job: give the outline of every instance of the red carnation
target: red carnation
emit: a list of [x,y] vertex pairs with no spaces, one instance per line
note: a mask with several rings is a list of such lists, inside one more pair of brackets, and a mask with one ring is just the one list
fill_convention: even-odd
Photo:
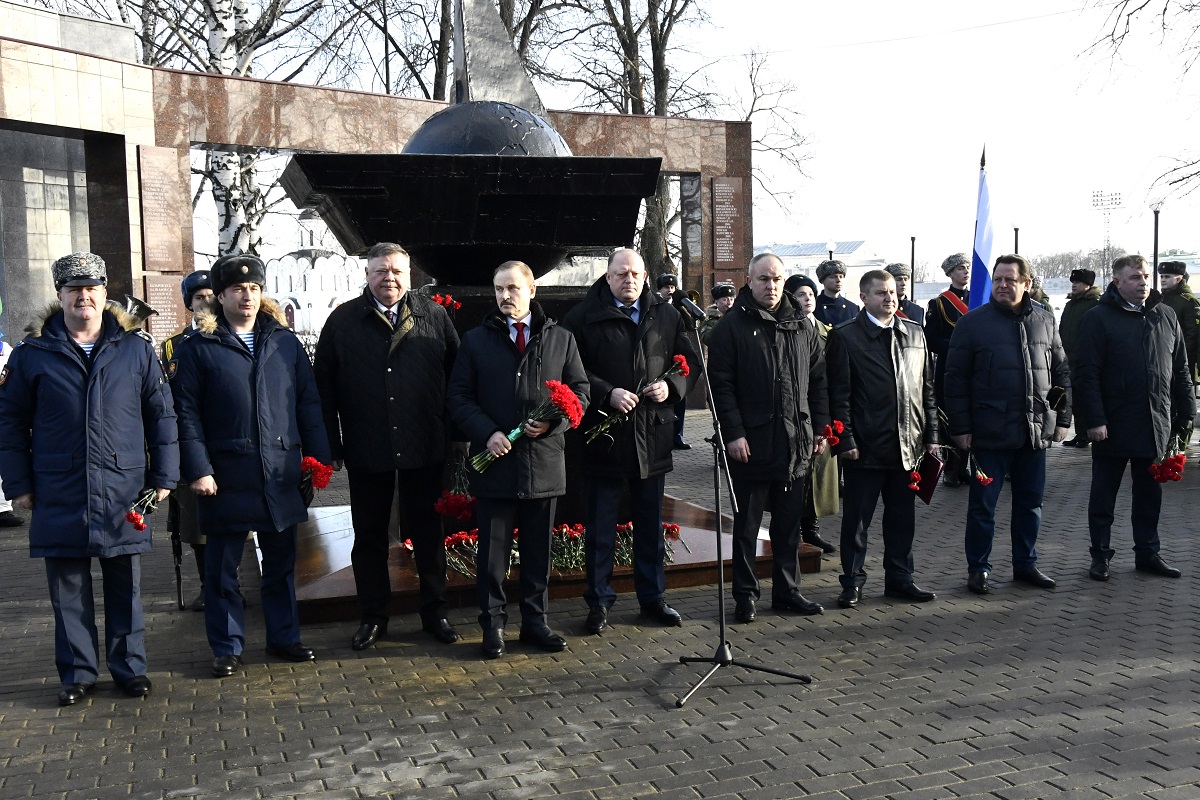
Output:
[[842,421],[834,419],[832,423],[832,427],[834,432],[839,435],[844,432],[845,427]]
[[333,474],[332,466],[323,464],[316,459],[310,456],[306,456],[302,459],[301,466],[302,472],[306,472],[311,473],[312,484],[315,489],[321,490],[326,489]]
[[680,376],[687,377],[690,373],[690,368],[685,356],[681,354],[677,354],[673,356],[673,361],[675,370]]
[[583,410],[577,395],[567,386],[559,381],[550,380],[545,383],[549,391],[550,401],[563,415],[569,422],[571,428],[577,428],[582,420]]

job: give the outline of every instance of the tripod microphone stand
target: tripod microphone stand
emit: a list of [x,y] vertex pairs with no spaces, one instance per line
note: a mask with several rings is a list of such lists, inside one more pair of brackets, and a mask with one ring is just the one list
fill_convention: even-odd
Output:
[[692,331],[695,337],[697,354],[705,375],[706,394],[713,425],[713,436],[705,440],[711,444],[713,451],[713,467],[716,551],[718,574],[718,599],[719,639],[715,653],[709,657],[680,657],[680,663],[711,663],[711,668],[694,685],[687,693],[676,701],[676,707],[681,708],[704,683],[722,667],[734,666],[793,679],[806,684],[812,683],[810,676],[775,669],[733,658],[732,649],[727,639],[725,604],[724,560],[723,555],[721,497],[721,475],[724,471],[733,513],[737,513],[737,502],[728,465],[726,448],[717,414],[704,356],[703,346],[696,327],[698,306],[691,304],[691,308],[684,307],[683,317],[691,322]]

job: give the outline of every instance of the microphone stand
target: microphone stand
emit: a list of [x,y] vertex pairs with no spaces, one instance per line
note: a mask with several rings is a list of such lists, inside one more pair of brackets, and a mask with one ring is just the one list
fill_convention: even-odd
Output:
[[711,663],[711,668],[699,679],[687,693],[676,701],[676,707],[681,708],[704,683],[722,667],[734,666],[793,679],[808,685],[812,680],[810,676],[775,669],[733,658],[732,649],[727,639],[727,629],[725,607],[725,595],[722,518],[721,507],[721,474],[723,470],[729,493],[732,511],[737,514],[737,502],[729,469],[725,444],[716,410],[703,347],[696,325],[697,321],[693,312],[680,314],[689,321],[695,338],[697,354],[705,377],[706,394],[713,425],[713,437],[705,439],[713,446],[713,467],[716,551],[718,571],[718,599],[719,639],[715,653],[711,657],[695,656],[681,656],[680,663]]

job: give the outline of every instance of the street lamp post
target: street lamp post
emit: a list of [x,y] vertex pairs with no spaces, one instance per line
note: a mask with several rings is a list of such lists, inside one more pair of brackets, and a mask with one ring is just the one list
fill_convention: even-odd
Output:
[[833,254],[836,249],[837,245],[835,241],[830,241],[826,243],[826,248],[828,252],[828,256],[829,260],[833,260]]
[[913,276],[912,280],[916,280],[915,255],[915,243],[916,237],[911,235],[910,240],[911,247],[910,252],[910,270]]
[[1154,215],[1153,234],[1153,268],[1152,272],[1153,276],[1153,289],[1159,289],[1159,277],[1158,273],[1159,257],[1159,220],[1160,214],[1163,204],[1163,200],[1155,200],[1150,207]]
[[1019,241],[1019,227],[1014,226],[1014,254],[1020,254]]

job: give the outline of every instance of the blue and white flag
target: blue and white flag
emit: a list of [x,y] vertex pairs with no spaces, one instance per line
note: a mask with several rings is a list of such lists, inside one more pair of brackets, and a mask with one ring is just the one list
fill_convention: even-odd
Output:
[[994,233],[991,217],[991,207],[985,165],[985,155],[981,158],[977,210],[970,284],[969,309],[974,309],[990,300],[991,294],[991,283],[990,271],[996,257],[1001,255],[995,241]]

